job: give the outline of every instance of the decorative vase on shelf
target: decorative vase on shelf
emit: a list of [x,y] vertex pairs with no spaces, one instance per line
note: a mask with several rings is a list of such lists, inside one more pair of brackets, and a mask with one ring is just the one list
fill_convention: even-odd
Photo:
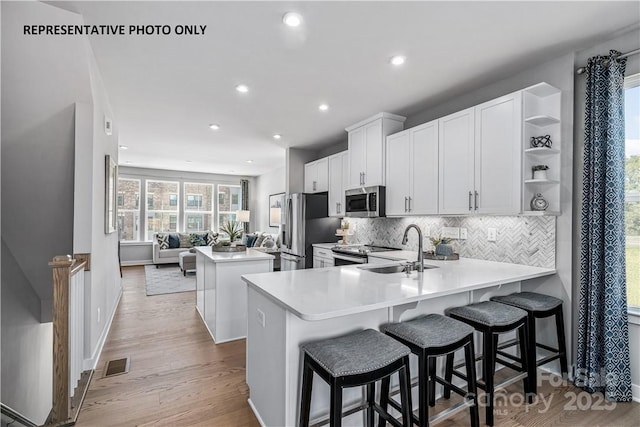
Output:
[[548,208],[549,204],[547,200],[543,197],[541,193],[537,193],[532,199],[530,203],[530,206],[533,211],[544,211]]
[[531,137],[530,140],[530,146],[533,148],[551,148],[552,144],[551,140],[550,135],[546,135],[542,136],[536,137]]

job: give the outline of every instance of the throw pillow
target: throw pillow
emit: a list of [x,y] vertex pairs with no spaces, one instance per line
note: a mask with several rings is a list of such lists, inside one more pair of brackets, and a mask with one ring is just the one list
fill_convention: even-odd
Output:
[[261,247],[262,243],[266,236],[266,234],[264,233],[260,233],[262,234],[259,234],[255,242],[254,243],[254,247]]
[[156,236],[157,241],[161,250],[164,249],[169,249],[169,234],[159,233]]
[[208,234],[207,232],[207,237],[206,244],[209,246],[213,246],[217,244],[218,242],[219,234],[215,232],[209,232]]
[[190,236],[190,243],[194,246],[205,246],[207,243],[207,233],[191,233]]
[[178,247],[183,248],[189,248],[193,246],[191,243],[190,238],[190,234],[186,233],[179,233],[180,246]]
[[180,247],[180,242],[179,237],[177,234],[173,233],[168,235],[169,237],[169,249],[175,249]]
[[248,248],[254,247],[256,241],[258,237],[257,235],[253,234],[247,234],[246,236],[245,234],[246,241],[245,243]]
[[276,244],[272,236],[268,235],[267,235],[262,242],[261,246],[259,247],[264,248],[271,249],[275,248]]

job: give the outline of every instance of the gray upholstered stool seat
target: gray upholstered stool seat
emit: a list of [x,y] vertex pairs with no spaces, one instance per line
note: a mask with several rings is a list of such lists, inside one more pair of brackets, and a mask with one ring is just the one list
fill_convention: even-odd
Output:
[[502,326],[509,325],[523,318],[527,317],[527,312],[519,308],[491,301],[482,302],[454,308],[448,310],[447,314],[454,317],[467,319],[477,323],[483,324],[487,326]]
[[474,332],[474,328],[464,323],[451,318],[436,314],[429,314],[429,315],[400,323],[395,323],[382,326],[382,331],[397,336],[422,348],[433,347],[443,347],[454,343],[461,340],[466,336]]
[[[345,335],[303,345],[301,349],[304,355],[299,427],[309,427],[314,373],[326,382],[330,388],[329,424],[333,427],[340,427],[342,422],[342,394],[344,388],[364,386],[366,393],[366,402],[355,410],[365,409],[366,426],[374,427],[374,417],[377,412],[379,424],[391,423],[394,427],[411,427],[412,411],[410,388],[409,359],[410,348],[376,330],[369,329]],[[389,393],[389,377],[398,372],[400,386],[402,423],[386,410],[385,398]],[[382,380],[381,403],[376,403],[376,384]]]
[[411,353],[410,349],[392,338],[372,329],[362,331],[347,335],[308,344],[302,346],[302,350],[323,367],[334,377],[358,374],[374,371]]
[[562,300],[554,297],[532,292],[521,292],[503,296],[496,296],[491,298],[492,301],[500,302],[526,310],[535,311],[544,311],[553,309],[562,304]]

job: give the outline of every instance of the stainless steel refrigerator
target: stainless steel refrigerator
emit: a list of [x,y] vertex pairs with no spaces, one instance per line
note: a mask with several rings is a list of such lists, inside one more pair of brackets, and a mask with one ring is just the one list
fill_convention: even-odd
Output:
[[328,217],[328,192],[311,194],[297,193],[288,195],[285,200],[285,223],[282,231],[281,264],[281,271],[313,268],[313,251],[312,244],[334,242],[336,241],[336,231],[340,226],[340,219]]

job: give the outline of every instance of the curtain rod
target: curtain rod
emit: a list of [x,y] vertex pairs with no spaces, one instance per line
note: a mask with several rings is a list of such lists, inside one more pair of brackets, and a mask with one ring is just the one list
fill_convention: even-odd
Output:
[[[631,51],[624,54],[619,55],[615,56],[615,59],[620,59],[625,58],[632,55],[640,53],[640,49],[636,49],[636,50]],[[586,72],[586,67],[581,67],[576,70],[577,74],[582,74]]]

